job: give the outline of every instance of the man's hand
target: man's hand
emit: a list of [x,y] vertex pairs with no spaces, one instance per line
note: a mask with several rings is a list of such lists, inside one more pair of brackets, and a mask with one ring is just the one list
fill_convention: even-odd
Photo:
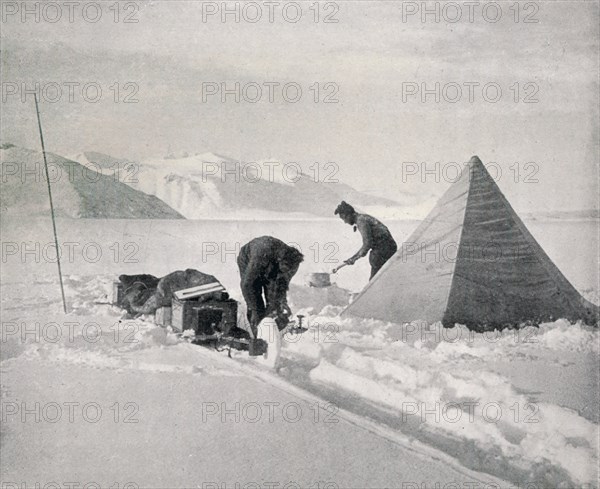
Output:
[[352,258],[354,257],[348,259],[343,263],[346,263],[348,265],[354,265],[356,261],[356,258]]
[[279,303],[277,307],[270,315],[274,318],[279,330],[283,330],[289,324],[292,313],[287,301],[284,300]]
[[279,307],[279,314],[288,318],[292,316],[292,312],[291,309],[287,303],[287,301],[284,301]]

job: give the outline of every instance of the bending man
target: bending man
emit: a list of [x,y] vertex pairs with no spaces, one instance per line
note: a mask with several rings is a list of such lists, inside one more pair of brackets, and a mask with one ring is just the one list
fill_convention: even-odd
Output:
[[362,236],[363,244],[357,253],[345,261],[346,264],[352,265],[359,259],[365,256],[370,250],[369,261],[371,268],[370,281],[379,270],[397,251],[397,245],[387,227],[375,218],[369,215],[357,213],[353,207],[344,201],[342,203],[336,208],[335,213],[347,224],[354,226],[354,231],[359,230]]
[[253,239],[242,247],[237,260],[241,278],[241,289],[247,305],[247,316],[254,333],[256,335],[258,325],[262,319],[269,315],[274,315],[278,326],[281,331],[288,323],[291,312],[287,303],[287,293],[291,279],[296,273],[303,258],[302,252],[269,235]]

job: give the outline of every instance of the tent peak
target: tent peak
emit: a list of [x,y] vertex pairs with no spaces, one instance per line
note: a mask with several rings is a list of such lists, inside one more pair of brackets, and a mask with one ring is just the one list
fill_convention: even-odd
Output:
[[480,159],[477,155],[475,155],[470,158],[469,163],[470,166],[481,165],[483,165],[482,161]]

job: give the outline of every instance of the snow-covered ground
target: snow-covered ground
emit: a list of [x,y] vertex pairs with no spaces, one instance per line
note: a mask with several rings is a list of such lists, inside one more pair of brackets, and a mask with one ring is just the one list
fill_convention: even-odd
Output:
[[[358,235],[339,221],[116,221],[58,220],[69,314],[62,313],[49,221],[2,222],[2,338],[1,347],[2,401],[2,483],[35,484],[95,483],[103,487],[198,487],[212,488],[249,487],[401,487],[405,489],[442,487],[503,487],[558,488],[598,486],[598,404],[599,330],[561,320],[535,328],[480,335],[458,326],[444,331],[435,325],[401,325],[338,317],[345,301],[367,281],[366,262],[338,273],[338,288],[310,289],[302,284],[305,273],[330,269],[360,247]],[[236,298],[240,296],[235,258],[237,244],[266,233],[299,245],[306,257],[289,294],[293,311],[307,315],[308,332],[284,337],[281,369],[267,373],[244,354],[219,353],[189,344],[154,324],[151,317],[120,321],[121,312],[108,304],[113,279],[121,273],[163,273],[191,267],[216,275]],[[535,223],[529,228],[566,276],[590,299],[597,301],[597,222]],[[407,237],[416,224],[408,221],[389,225],[399,241]]]

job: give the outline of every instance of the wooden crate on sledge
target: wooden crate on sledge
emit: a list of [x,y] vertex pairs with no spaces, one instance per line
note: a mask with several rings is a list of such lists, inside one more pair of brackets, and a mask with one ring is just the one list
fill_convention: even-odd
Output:
[[186,300],[181,300],[174,296],[172,303],[172,308],[171,325],[174,331],[182,332],[188,329],[192,329],[196,335],[209,335],[219,332],[226,334],[237,324],[237,301],[228,298],[219,300],[214,299],[201,301],[192,299]]

